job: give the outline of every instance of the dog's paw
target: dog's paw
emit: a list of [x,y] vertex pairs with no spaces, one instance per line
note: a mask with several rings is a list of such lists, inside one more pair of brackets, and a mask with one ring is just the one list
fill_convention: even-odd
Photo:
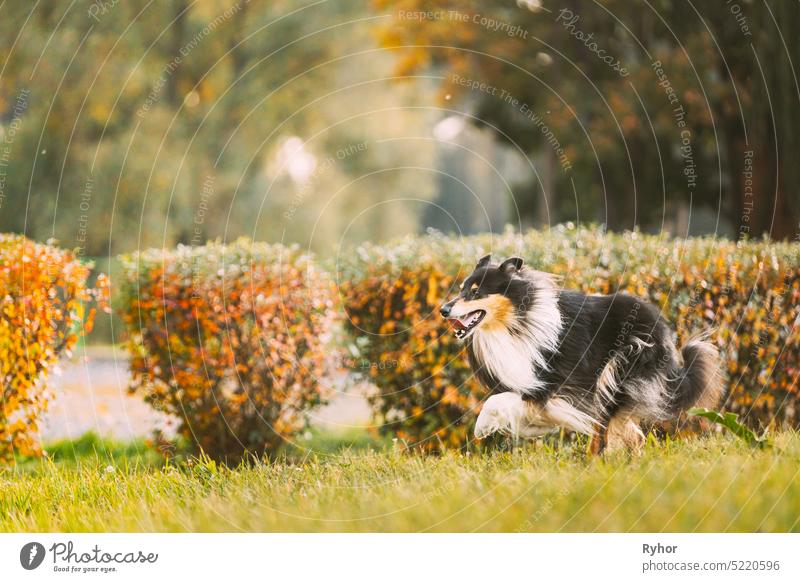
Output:
[[511,392],[492,395],[484,404],[476,423],[474,433],[476,438],[483,439],[496,432],[500,432],[514,436],[522,436],[523,429],[526,423],[526,405],[519,394]]

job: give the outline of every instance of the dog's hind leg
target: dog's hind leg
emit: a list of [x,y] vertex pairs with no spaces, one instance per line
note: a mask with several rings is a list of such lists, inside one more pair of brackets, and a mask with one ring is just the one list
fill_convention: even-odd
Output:
[[645,438],[637,421],[633,418],[624,414],[620,414],[612,418],[608,425],[607,446],[607,450],[611,451],[625,449],[635,452],[640,451],[645,441]]
[[607,430],[606,426],[602,425],[596,427],[591,440],[589,449],[590,455],[600,455],[605,451],[607,444]]

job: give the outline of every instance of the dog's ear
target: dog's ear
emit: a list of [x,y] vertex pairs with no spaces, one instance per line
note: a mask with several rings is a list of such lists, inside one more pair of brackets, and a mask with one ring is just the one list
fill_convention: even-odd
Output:
[[491,254],[487,254],[479,260],[475,268],[477,269],[480,268],[488,266],[491,260]]
[[500,266],[500,270],[509,275],[519,271],[522,267],[524,262],[522,258],[516,257],[511,257],[502,262]]

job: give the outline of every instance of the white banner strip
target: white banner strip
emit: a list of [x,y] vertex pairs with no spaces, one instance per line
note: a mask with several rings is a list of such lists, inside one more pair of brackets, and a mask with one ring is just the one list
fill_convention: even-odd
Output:
[[238,580],[331,580],[397,582],[425,580],[489,581],[510,580],[746,580],[800,580],[800,537],[795,534],[5,534],[0,536],[0,571],[2,580],[32,580],[95,579],[120,581],[167,580],[232,580],[231,576],[249,576]]

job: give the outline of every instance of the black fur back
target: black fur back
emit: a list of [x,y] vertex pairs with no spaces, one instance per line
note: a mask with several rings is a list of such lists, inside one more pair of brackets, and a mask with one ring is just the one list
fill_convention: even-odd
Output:
[[[655,306],[640,298],[620,293],[605,296],[585,295],[577,291],[558,291],[554,309],[558,310],[561,326],[555,348],[546,351],[544,367],[531,362],[518,364],[534,366],[539,385],[523,393],[523,397],[543,405],[554,396],[565,400],[603,425],[618,413],[643,420],[665,420],[698,403],[710,406],[716,405],[721,395],[718,354],[711,343],[698,339],[690,340],[679,355],[675,345],[674,334]],[[488,372],[469,341],[468,351],[472,368],[483,384],[495,391],[511,390]],[[534,287],[526,296],[536,296]],[[532,279],[527,285],[536,286]]]

